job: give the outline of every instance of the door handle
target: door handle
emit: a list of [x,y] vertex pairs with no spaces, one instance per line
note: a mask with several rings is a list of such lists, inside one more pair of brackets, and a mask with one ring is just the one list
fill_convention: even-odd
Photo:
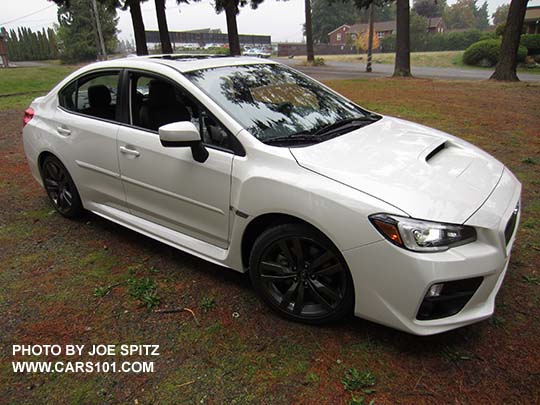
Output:
[[65,136],[69,136],[71,134],[71,130],[62,126],[58,126],[57,128],[57,132],[61,135]]
[[136,150],[130,149],[126,147],[122,146],[120,148],[120,152],[124,154],[131,155],[135,157],[138,157],[140,154],[141,153]]

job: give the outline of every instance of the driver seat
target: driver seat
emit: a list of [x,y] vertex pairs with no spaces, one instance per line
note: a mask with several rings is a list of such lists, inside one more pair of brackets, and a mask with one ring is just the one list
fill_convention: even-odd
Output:
[[178,101],[174,87],[168,83],[157,80],[152,80],[149,84],[148,101],[140,108],[140,121],[142,127],[157,131],[159,127],[170,123],[182,121],[191,121],[191,114],[184,104]]

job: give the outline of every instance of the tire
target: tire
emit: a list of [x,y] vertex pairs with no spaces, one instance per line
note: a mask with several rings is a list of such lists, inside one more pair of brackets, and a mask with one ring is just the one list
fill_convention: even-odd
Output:
[[56,211],[63,216],[70,219],[74,219],[80,217],[83,211],[83,208],[78,191],[68,171],[58,158],[52,155],[47,155],[41,166],[41,173],[44,186],[48,196]]
[[309,226],[301,224],[286,224],[271,228],[263,232],[254,243],[249,260],[249,271],[252,284],[262,300],[281,316],[292,320],[310,324],[320,324],[339,320],[352,312],[354,301],[354,289],[351,275],[346,263],[339,251],[328,238]]

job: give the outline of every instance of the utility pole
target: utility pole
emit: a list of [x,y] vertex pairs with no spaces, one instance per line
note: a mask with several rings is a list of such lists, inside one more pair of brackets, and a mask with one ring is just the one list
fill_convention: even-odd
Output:
[[98,34],[99,42],[100,49],[102,57],[103,60],[107,60],[107,56],[105,46],[103,35],[101,27],[100,19],[97,5],[96,0],[91,0],[93,9],[93,13],[95,21]]
[[372,1],[369,6],[369,25],[368,42],[367,59],[366,72],[372,72],[372,55],[373,45],[374,15],[374,1]]

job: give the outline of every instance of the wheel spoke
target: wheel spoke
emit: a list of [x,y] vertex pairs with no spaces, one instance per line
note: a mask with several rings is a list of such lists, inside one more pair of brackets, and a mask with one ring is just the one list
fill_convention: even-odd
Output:
[[334,301],[339,301],[342,297],[337,293],[319,281],[317,280],[313,280],[312,282],[316,290],[328,298],[329,298]]
[[326,308],[326,309],[331,310],[333,309],[331,304],[317,291],[317,289],[311,281],[308,281],[308,286],[310,290],[315,301],[322,305]]
[[44,182],[45,188],[51,192],[58,192],[59,188],[59,184],[55,181],[51,179],[47,178],[45,178]]
[[313,274],[314,274],[318,276],[328,276],[336,274],[340,272],[341,272],[342,268],[341,264],[337,263],[338,264],[331,265],[327,267],[313,272]]
[[317,270],[334,257],[334,255],[331,251],[327,250],[324,253],[314,260],[311,264],[311,268],[314,272],[315,271]]
[[66,175],[64,171],[63,170],[59,170],[58,180],[60,184],[65,185],[66,183]]
[[263,279],[269,281],[273,281],[277,282],[287,280],[289,280],[295,277],[295,274],[278,275],[268,274],[262,274],[260,275],[261,279]]
[[304,298],[304,283],[300,282],[297,289],[297,293],[295,302],[294,307],[294,314],[298,315],[301,314],[302,308],[303,308]]
[[299,269],[303,267],[304,263],[304,254],[301,240],[299,238],[295,238],[294,240],[293,238],[293,245],[294,251],[296,255],[296,264]]
[[54,178],[60,181],[61,173],[61,171],[59,167],[55,164],[50,164]]
[[283,309],[287,308],[292,299],[292,297],[298,286],[298,282],[294,282],[282,297],[282,299],[280,303],[280,307],[284,308]]
[[66,203],[70,208],[72,204],[72,194],[68,191],[70,190],[64,189],[63,195]]
[[261,271],[268,271],[268,272],[281,274],[290,272],[289,271],[289,269],[276,263],[269,262],[267,261],[263,261],[265,262],[261,262],[260,267]]
[[61,209],[69,208],[68,202],[66,198],[65,191],[66,190],[64,190],[59,193],[57,203],[58,207]]
[[279,241],[278,245],[281,251],[285,256],[290,265],[293,265],[295,262],[292,253],[287,245],[287,244],[286,240],[283,240]]
[[52,180],[57,180],[53,167],[54,166],[50,163],[46,165],[44,171],[45,173],[45,177]]

